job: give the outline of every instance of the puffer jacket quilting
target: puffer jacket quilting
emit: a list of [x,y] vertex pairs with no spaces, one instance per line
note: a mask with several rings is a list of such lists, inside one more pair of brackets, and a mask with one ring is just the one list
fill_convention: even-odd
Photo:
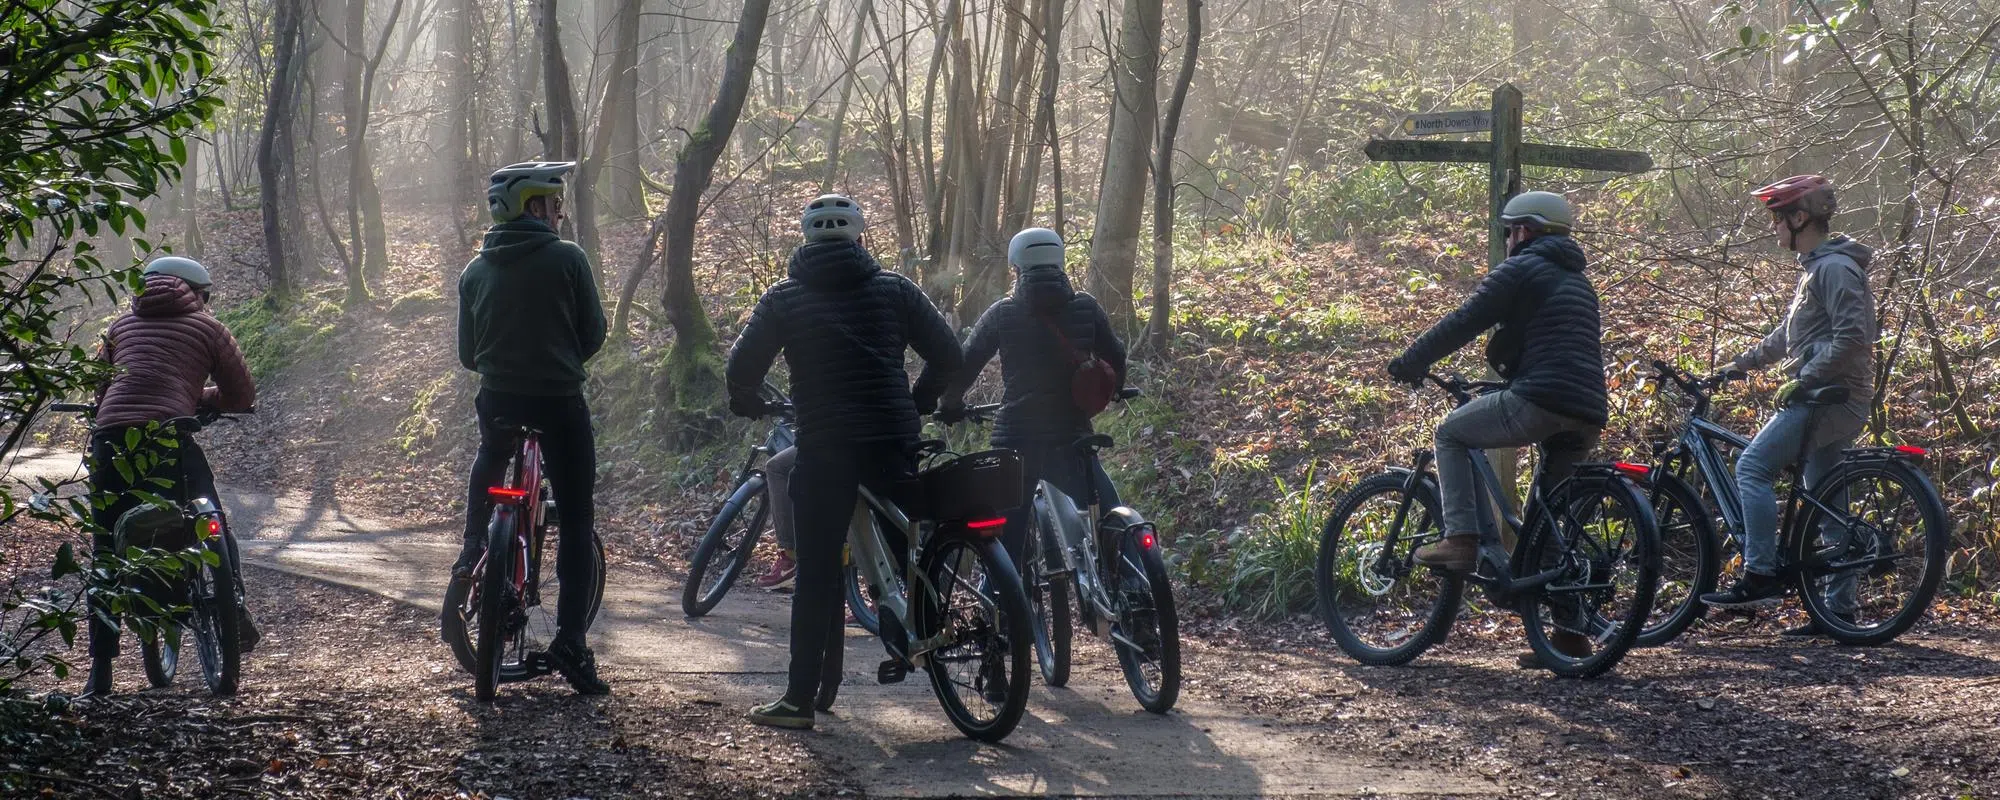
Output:
[[[201,405],[228,411],[248,410],[255,402],[255,387],[238,345],[226,326],[208,312],[195,290],[176,276],[148,275],[142,292],[132,300],[131,311],[113,322],[105,334],[103,357],[114,365],[117,373],[100,389],[95,423],[100,429],[194,415]],[[212,375],[217,386],[204,388]]]
[[1493,269],[1466,302],[1417,339],[1401,358],[1427,366],[1460,348],[1489,328],[1493,330],[1486,349],[1487,361],[1516,394],[1545,410],[1602,427],[1609,419],[1602,353],[1602,332],[1598,297],[1585,273],[1586,256],[1570,236],[1543,235],[1519,245],[1511,256]]
[[[920,429],[918,409],[932,410],[949,377],[959,368],[961,354],[948,324],[917,286],[904,277],[881,269],[872,256],[856,242],[812,242],[793,252],[787,278],[767,289],[729,354],[725,372],[730,398],[740,404],[753,405],[763,378],[780,352],[787,360],[801,446],[812,447],[849,442],[914,441]],[[914,388],[905,369],[905,348],[914,349],[926,364]]]
[[[1103,307],[1089,294],[1075,291],[1060,266],[1023,269],[1012,294],[995,302],[979,319],[965,345],[965,367],[944,395],[952,401],[961,398],[990,359],[1000,355],[1004,392],[990,439],[996,446],[1019,448],[1062,446],[1092,432],[1090,418],[1075,406],[1070,389],[1076,367],[1070,348],[1094,354],[1112,366],[1122,386],[1126,371],[1126,351],[1113,330]],[[1068,341],[1066,345],[1051,324],[1058,326]]]

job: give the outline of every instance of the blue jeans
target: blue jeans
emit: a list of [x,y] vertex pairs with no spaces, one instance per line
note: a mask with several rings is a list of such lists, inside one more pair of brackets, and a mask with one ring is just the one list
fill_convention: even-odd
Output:
[[[1746,570],[1766,575],[1777,575],[1779,506],[1774,483],[1785,468],[1803,458],[1805,489],[1810,492],[1840,462],[1842,452],[1862,430],[1863,420],[1845,408],[1796,405],[1783,410],[1766,423],[1738,459],[1735,474],[1743,519],[1743,551]],[[1848,575],[1834,581],[1826,588],[1829,605],[1839,611],[1851,614],[1855,607],[1856,576]],[[1846,534],[1829,526],[1821,530],[1821,544],[1837,544]],[[1838,502],[1830,504],[1837,508],[1845,505]]]

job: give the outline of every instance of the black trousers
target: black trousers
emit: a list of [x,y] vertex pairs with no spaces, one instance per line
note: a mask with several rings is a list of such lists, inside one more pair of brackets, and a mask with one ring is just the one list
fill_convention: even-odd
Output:
[[[1071,441],[1018,443],[1013,445],[1022,459],[1024,485],[1021,505],[1008,514],[1003,536],[1003,544],[1018,570],[1025,573],[1029,532],[1033,522],[1032,502],[1038,482],[1046,479],[1087,510],[1091,491],[1095,491],[1100,511],[1120,505],[1117,491],[1100,464],[1092,459],[1087,470],[1084,458]],[[1085,520],[1086,526],[1094,530],[1097,520]],[[995,443],[998,448],[1011,445]]]
[[842,553],[861,485],[873,491],[887,491],[914,472],[908,443],[894,441],[843,445],[801,444],[789,489],[795,516],[797,575],[791,615],[791,651],[786,701],[810,708],[822,687],[838,686],[843,664],[845,591]]
[[[89,464],[90,481],[94,493],[114,496],[108,506],[93,509],[93,555],[95,559],[110,554],[116,547],[114,528],[119,517],[144,503],[132,490],[136,488],[170,499],[180,500],[206,496],[218,502],[211,465],[192,436],[153,426],[117,426],[94,430],[90,439]],[[94,661],[106,664],[118,654],[120,622],[97,594],[91,594],[90,653]],[[168,447],[161,437],[177,439],[179,448]],[[133,431],[139,432],[136,447],[127,447]],[[131,471],[131,482],[119,468],[121,462]],[[164,487],[150,481],[156,477],[172,484]],[[240,579],[240,562],[232,565]],[[93,569],[93,580],[102,579]],[[231,555],[238,554],[232,542]]]
[[557,611],[557,638],[582,646],[588,625],[585,618],[597,578],[594,546],[594,488],[596,465],[593,431],[588,406],[582,396],[532,396],[481,389],[475,400],[482,439],[468,479],[465,543],[468,548],[483,548],[494,503],[486,491],[502,482],[519,443],[516,434],[497,425],[497,419],[539,430],[545,479],[549,482],[556,502],[559,530],[556,570],[560,583]]

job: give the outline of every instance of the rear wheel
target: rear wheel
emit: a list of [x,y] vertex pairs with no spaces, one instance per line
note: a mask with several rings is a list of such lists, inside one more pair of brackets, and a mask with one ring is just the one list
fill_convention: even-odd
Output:
[[1366,665],[1397,665],[1407,663],[1446,638],[1459,607],[1464,578],[1452,573],[1434,570],[1414,561],[1414,550],[1443,538],[1435,490],[1428,482],[1419,482],[1415,496],[1405,491],[1408,475],[1391,472],[1365,479],[1339,501],[1324,527],[1315,574],[1319,612],[1342,651]]
[[1567,677],[1594,677],[1612,669],[1633,646],[1650,613],[1659,578],[1658,529],[1651,510],[1636,487],[1625,479],[1579,475],[1559,487],[1554,509],[1539,506],[1531,512],[1513,568],[1515,579],[1552,572],[1556,573],[1546,584],[1519,593],[1518,608],[1530,645],[1544,667]]
[[1935,488],[1918,470],[1900,461],[1849,463],[1825,478],[1792,541],[1800,542],[1795,559],[1804,566],[1798,587],[1809,615],[1835,640],[1850,645],[1876,645],[1890,641],[1913,626],[1928,609],[1944,573],[1951,532],[1949,519]]
[[1020,578],[1000,542],[966,535],[946,535],[923,555],[922,569],[936,595],[932,601],[916,603],[920,614],[918,629],[923,637],[945,632],[948,642],[926,655],[933,689],[949,719],[967,737],[992,743],[1004,739],[1017,725],[1027,705],[1032,655],[1030,614]]
[[[1113,645],[1131,691],[1147,711],[1164,714],[1176,704],[1181,681],[1177,615],[1167,572],[1155,541],[1143,541],[1129,533],[1122,537],[1116,574],[1118,582],[1114,589],[1119,619],[1111,632]],[[1149,530],[1141,536],[1149,540],[1154,536]]]
[[1659,587],[1654,597],[1652,610],[1635,643],[1641,647],[1659,646],[1673,640],[1707,612],[1699,597],[1715,590],[1720,569],[1720,548],[1708,511],[1695,491],[1673,474],[1655,470],[1646,489],[1660,533],[1661,565]]
[[875,592],[867,586],[866,579],[855,564],[850,561],[845,567],[846,604],[856,623],[872,635],[879,635],[880,627],[880,619],[875,607]]
[[711,611],[729,591],[748,565],[766,524],[769,498],[764,475],[754,472],[738,485],[721,507],[691,557],[687,582],[682,597],[683,612],[690,617],[700,617]]
[[482,704],[493,700],[500,678],[500,666],[515,623],[510,619],[521,609],[513,583],[518,557],[515,545],[515,532],[520,523],[518,506],[496,506],[489,526],[486,553],[474,577],[478,587],[477,637],[474,648],[475,697]]
[[[499,668],[501,683],[531,679],[543,674],[532,661],[553,642],[557,632],[562,585],[560,555],[560,530],[550,525],[536,537],[540,556],[538,564],[531,559],[529,574],[537,583],[522,601],[521,624],[501,657]],[[586,631],[591,625],[600,608],[604,587],[604,551],[602,541],[593,531],[589,549],[589,569],[594,581],[588,594],[584,623]]]
[[[194,577],[190,598],[193,634],[205,684],[212,694],[222,696],[233,695],[238,687],[240,671],[240,649],[237,608],[240,603],[240,586],[233,568],[235,562],[226,533],[219,531],[213,534],[204,533],[201,540],[204,551],[201,565],[191,570]],[[195,524],[206,526],[211,518],[199,518]]]

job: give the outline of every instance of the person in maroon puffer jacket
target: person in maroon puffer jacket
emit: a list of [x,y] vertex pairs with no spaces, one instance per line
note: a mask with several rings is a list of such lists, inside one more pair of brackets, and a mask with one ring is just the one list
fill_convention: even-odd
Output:
[[[255,402],[255,386],[233,334],[206,309],[211,280],[205,267],[191,259],[169,256],[152,260],[144,270],[144,289],[133,299],[130,311],[112,323],[104,336],[100,359],[113,365],[115,373],[99,391],[90,445],[91,477],[94,492],[115,496],[113,503],[94,511],[94,547],[101,554],[115,547],[112,530],[119,517],[142,502],[130,489],[150,476],[133,475],[132,482],[114,464],[125,452],[128,431],[142,430],[141,447],[145,447],[159,434],[158,422],[195,415],[201,407],[232,412],[248,411]],[[177,452],[150,454],[146,461],[173,460],[160,476],[177,483],[166,495],[215,496],[213,474],[204,454],[191,437],[181,435]],[[109,694],[112,687],[111,663],[117,654],[119,629],[107,613],[93,613],[90,626],[92,668],[84,690],[87,695]],[[258,637],[247,610],[239,609],[242,650],[252,650]]]

